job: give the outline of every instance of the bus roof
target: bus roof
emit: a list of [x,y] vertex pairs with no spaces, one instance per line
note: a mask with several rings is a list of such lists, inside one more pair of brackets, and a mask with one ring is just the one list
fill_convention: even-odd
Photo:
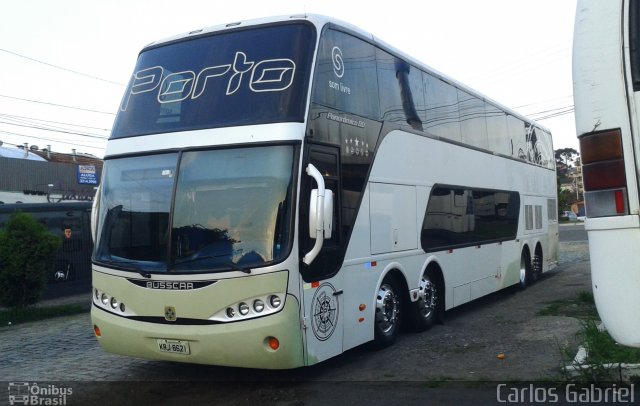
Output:
[[529,118],[496,101],[460,82],[435,69],[429,65],[410,56],[382,40],[358,27],[339,19],[319,14],[292,14],[237,21],[198,29],[159,40],[146,45],[141,52],[148,49],[174,42],[178,42],[191,37],[196,37],[222,31],[270,24],[287,21],[306,21],[312,23],[320,33],[322,28],[328,25],[343,29],[364,39],[400,58],[411,64],[424,70],[444,81],[487,102],[512,115],[550,134],[550,130]]

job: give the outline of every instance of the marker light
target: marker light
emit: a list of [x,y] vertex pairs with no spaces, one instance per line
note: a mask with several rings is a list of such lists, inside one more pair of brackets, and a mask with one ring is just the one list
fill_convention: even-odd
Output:
[[277,338],[273,337],[268,337],[267,340],[269,348],[270,348],[275,351],[279,349],[279,341]]
[[96,337],[101,337],[101,333],[100,328],[96,325],[92,326],[94,327],[94,333]]

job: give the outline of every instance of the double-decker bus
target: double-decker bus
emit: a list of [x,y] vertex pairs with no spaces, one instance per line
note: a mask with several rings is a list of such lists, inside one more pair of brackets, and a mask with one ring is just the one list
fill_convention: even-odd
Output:
[[578,0],[576,13],[573,54],[573,80],[576,127],[579,140],[583,170],[584,196],[586,212],[585,226],[588,233],[593,293],[598,312],[608,331],[615,340],[624,345],[640,347],[640,320],[638,313],[640,306],[640,203],[638,187],[638,178],[640,146],[640,50],[637,45],[640,38],[640,4],[635,0],[584,1]]
[[393,343],[402,326],[423,331],[442,318],[445,311],[508,286],[531,283],[557,263],[557,215],[555,159],[549,131],[431,69],[355,27],[322,16],[306,15],[241,22],[200,30],[152,44],[142,50],[117,115],[106,152],[103,179],[94,208],[93,301],[92,318],[97,339],[106,351],[159,360],[277,369],[313,365],[364,343],[381,348]]

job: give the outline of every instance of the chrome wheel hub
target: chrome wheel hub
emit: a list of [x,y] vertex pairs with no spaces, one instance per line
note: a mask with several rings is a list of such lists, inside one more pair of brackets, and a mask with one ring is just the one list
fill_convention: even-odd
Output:
[[437,301],[437,292],[436,285],[430,280],[428,276],[423,275],[420,282],[419,287],[419,292],[418,305],[421,314],[423,318],[430,318],[433,313],[436,309]]
[[399,304],[397,295],[389,284],[383,284],[379,290],[376,301],[376,322],[382,332],[387,333],[392,330],[398,321],[399,313]]

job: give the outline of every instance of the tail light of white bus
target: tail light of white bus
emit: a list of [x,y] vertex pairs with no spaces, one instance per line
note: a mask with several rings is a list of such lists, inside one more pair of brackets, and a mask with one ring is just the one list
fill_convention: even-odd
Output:
[[580,139],[585,204],[588,217],[601,217],[627,215],[629,211],[627,192],[627,182],[625,172],[625,165],[622,144],[621,129],[612,129],[583,134]]

